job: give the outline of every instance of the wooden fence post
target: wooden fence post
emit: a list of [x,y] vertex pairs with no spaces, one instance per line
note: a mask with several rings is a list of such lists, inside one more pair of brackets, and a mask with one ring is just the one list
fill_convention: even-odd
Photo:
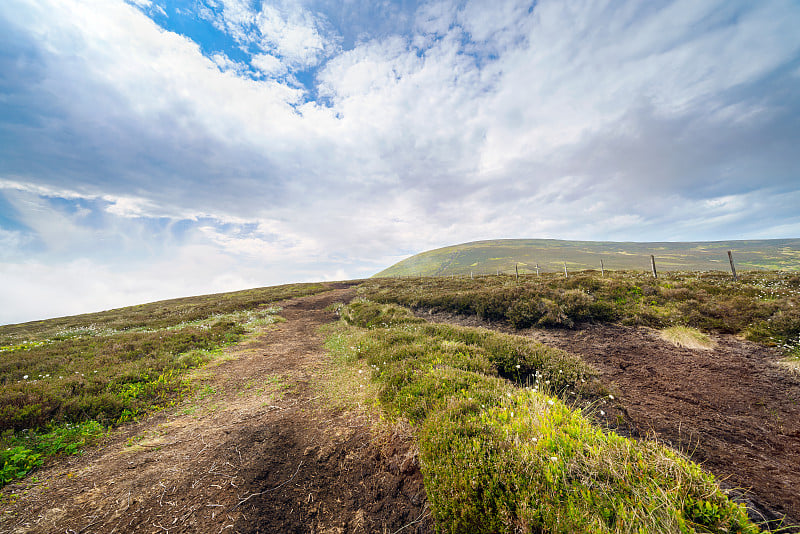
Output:
[[564,270],[565,278],[568,278],[568,274],[566,262],[564,262]]
[[516,278],[518,281],[519,277],[518,264],[519,263],[515,264],[515,268]]
[[538,262],[537,261],[536,266],[537,277],[540,277],[540,271]]
[[733,276],[733,279],[736,283],[737,279],[737,275],[732,255],[732,251],[729,250],[727,253],[729,258],[730,265]]
[[651,261],[652,273],[655,279],[656,277],[657,279],[657,273],[656,266],[655,262],[654,255],[651,255]]
[[603,261],[604,260],[600,259],[601,267],[601,277],[605,278],[604,277],[604,266]]
[[474,275],[472,270],[470,273],[471,280],[472,278],[474,281]]

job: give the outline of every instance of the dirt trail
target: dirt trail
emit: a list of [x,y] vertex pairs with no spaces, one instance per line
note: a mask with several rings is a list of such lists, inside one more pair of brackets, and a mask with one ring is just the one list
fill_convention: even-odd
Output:
[[326,369],[319,326],[336,318],[324,308],[334,302],[352,299],[354,289],[341,288],[334,291],[280,303],[286,321],[259,334],[253,340],[226,350],[228,361],[208,369],[196,396],[173,410],[165,410],[140,423],[121,428],[102,446],[88,451],[85,456],[67,458],[37,472],[38,484],[27,482],[6,486],[4,492],[22,495],[16,502],[2,504],[0,532],[103,532],[200,533],[298,532],[321,533],[364,532],[428,532],[432,531],[419,465],[408,431],[397,430],[376,436],[370,414],[346,412],[325,405],[325,399],[317,386]]
[[[527,335],[541,342],[579,355],[599,371],[599,380],[616,397],[615,401],[594,406],[594,416],[613,427],[621,426],[639,437],[653,437],[683,452],[712,472],[726,487],[742,489],[755,518],[773,520],[787,515],[786,524],[800,525],[800,378],[775,363],[781,356],[776,351],[729,336],[713,336],[717,346],[712,350],[693,350],[676,347],[660,338],[655,330],[609,325],[588,325],[576,330],[544,329],[514,330],[504,324],[486,322],[474,317],[424,313],[424,317],[435,321],[487,327],[510,333]],[[796,527],[786,532],[800,532]]]

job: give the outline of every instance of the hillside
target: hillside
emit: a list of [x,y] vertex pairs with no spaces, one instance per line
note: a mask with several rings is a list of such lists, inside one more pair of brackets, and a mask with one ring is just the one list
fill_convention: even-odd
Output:
[[0,327],[0,531],[5,532],[351,532],[688,532],[799,532],[800,500],[794,490],[800,483],[800,420],[797,367],[800,360],[800,274],[751,272],[734,282],[727,274],[673,275],[654,280],[646,273],[585,273],[567,278],[558,275],[396,279],[289,285],[160,302],[87,315]]
[[732,250],[737,270],[777,270],[800,271],[800,239],[751,240],[696,242],[659,242],[647,243],[625,242],[573,241],[546,239],[502,239],[466,243],[423,252],[406,259],[376,274],[375,277],[416,276],[438,276],[480,274],[513,273],[518,263],[520,273],[535,272],[537,262],[542,272],[562,271],[565,261],[570,270],[600,269],[601,259],[606,270],[645,270],[650,268],[650,255],[655,256],[658,269],[668,271],[729,270],[727,251]]

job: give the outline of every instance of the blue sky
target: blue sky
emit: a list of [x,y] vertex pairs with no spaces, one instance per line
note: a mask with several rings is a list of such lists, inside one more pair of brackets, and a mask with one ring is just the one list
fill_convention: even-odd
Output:
[[0,5],[0,309],[0,324],[97,310],[165,298],[300,281],[366,277],[407,256],[431,248],[472,240],[511,237],[649,241],[799,237],[800,221],[800,4],[796,0],[635,2],[553,1],[169,0],[4,0]]

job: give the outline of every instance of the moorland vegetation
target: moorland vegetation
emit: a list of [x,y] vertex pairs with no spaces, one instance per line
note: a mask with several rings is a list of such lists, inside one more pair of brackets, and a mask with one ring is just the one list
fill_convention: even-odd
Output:
[[363,295],[373,301],[398,304],[414,309],[424,309],[476,316],[491,321],[505,321],[519,330],[532,326],[570,328],[586,322],[604,323],[613,322],[659,328],[686,326],[709,332],[741,335],[749,340],[796,351],[800,334],[800,274],[752,271],[741,274],[736,282],[726,273],[665,273],[656,278],[643,272],[627,271],[607,273],[603,278],[598,272],[588,271],[567,276],[553,273],[517,276],[511,275],[468,277],[389,278],[373,279],[364,284]]
[[653,441],[635,441],[597,427],[569,398],[591,378],[592,370],[576,357],[522,337],[473,328],[427,323],[400,306],[361,300],[339,309],[343,321],[329,331],[328,349],[343,364],[367,364],[372,380],[378,383],[378,401],[389,418],[406,418],[415,426],[428,500],[439,532],[548,532],[571,533],[636,532],[760,532],[748,518],[744,506],[730,500],[711,475],[678,453]]
[[[375,403],[390,420],[408,420],[415,428],[429,505],[440,532],[759,532],[742,505],[734,502],[709,473],[674,450],[649,440],[634,441],[596,425],[586,407],[574,401],[595,381],[594,371],[576,356],[520,336],[426,321],[414,314],[424,310],[473,315],[489,321],[502,321],[513,327],[573,328],[584,323],[617,323],[661,328],[674,336],[686,336],[686,330],[734,334],[784,350],[788,359],[800,360],[800,274],[744,272],[736,282],[723,273],[668,273],[657,278],[638,272],[580,273],[552,275],[372,279],[359,286],[359,299],[337,308],[342,320],[327,327],[327,346],[335,365],[360,366],[375,386]],[[51,456],[76,452],[117,425],[178,402],[192,390],[186,376],[256,326],[279,320],[274,302],[326,290],[326,284],[304,284],[169,301],[75,317],[0,327],[0,448],[3,482],[23,476]]]
[[202,365],[220,354],[221,349],[254,328],[278,320],[273,303],[287,298],[312,294],[326,289],[325,284],[296,284],[221,294],[170,300],[90,314],[0,327],[0,484],[22,477],[52,456],[76,453],[117,425],[173,405],[191,391],[191,384],[186,378],[187,372]]

